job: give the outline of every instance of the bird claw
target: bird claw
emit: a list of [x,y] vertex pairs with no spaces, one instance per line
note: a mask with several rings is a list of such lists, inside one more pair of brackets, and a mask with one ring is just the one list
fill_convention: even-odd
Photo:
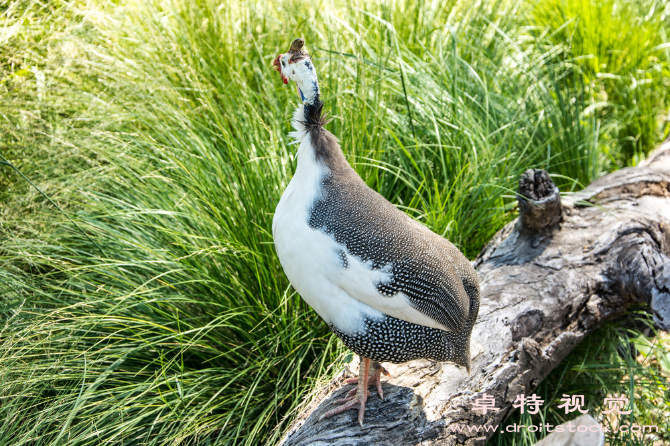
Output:
[[366,391],[367,395],[362,396],[357,393],[355,396],[348,398],[340,399],[334,403],[344,402],[344,404],[325,413],[319,418],[319,421],[332,416],[353,408],[358,404],[361,406],[359,406],[358,421],[361,427],[363,427],[363,422],[365,407],[365,403],[369,395],[370,397],[370,392]]
[[382,386],[381,379],[378,379],[376,383],[376,387],[379,397],[380,395],[381,400],[384,400],[384,398]]
[[372,361],[368,358],[361,358],[359,378],[350,378],[345,380],[345,384],[358,384],[356,388],[350,390],[344,398],[336,400],[333,404],[341,404],[341,405],[328,411],[319,417],[319,421],[353,408],[358,404],[359,406],[358,421],[361,427],[363,427],[363,420],[366,402],[368,397],[371,397],[371,393],[367,388],[371,385],[375,386],[379,395],[382,400],[384,399],[382,387],[381,374],[390,376],[389,372],[378,362]]
[[[332,403],[333,405],[338,404],[343,404],[355,398],[356,392],[357,394],[357,389],[355,388],[350,390],[344,398],[340,399],[337,400]],[[369,391],[365,391],[367,392],[367,397],[371,397],[371,393]]]
[[[392,376],[379,362],[372,362],[371,367],[371,376],[368,382],[369,386],[375,385],[378,394],[383,401],[384,399],[384,395],[383,393],[381,376],[382,374],[388,377]],[[353,378],[349,378],[344,381],[345,384],[358,384],[359,380],[358,376]],[[347,399],[355,393],[356,389],[352,389],[347,395]]]

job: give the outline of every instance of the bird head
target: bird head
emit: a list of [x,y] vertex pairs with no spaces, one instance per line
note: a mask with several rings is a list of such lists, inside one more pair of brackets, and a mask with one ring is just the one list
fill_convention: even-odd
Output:
[[308,53],[304,48],[304,39],[298,38],[293,41],[288,52],[281,54],[274,59],[273,64],[274,68],[279,72],[285,85],[294,80],[297,86],[299,95],[302,101],[309,104],[314,105],[319,101],[319,86],[316,71],[312,61]]

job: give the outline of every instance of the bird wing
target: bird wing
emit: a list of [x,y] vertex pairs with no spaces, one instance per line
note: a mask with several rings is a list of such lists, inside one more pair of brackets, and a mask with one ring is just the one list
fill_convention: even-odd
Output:
[[448,331],[462,331],[468,318],[469,298],[457,273],[451,264],[453,260],[444,252],[440,252],[444,246],[428,246],[418,257],[416,249],[408,249],[410,259],[394,259],[383,265],[376,264],[372,259],[365,261],[349,252],[339,254],[344,264],[335,278],[336,284],[352,297],[383,313],[412,323]]
[[467,282],[476,284],[477,280],[466,280],[474,272],[467,259],[449,242],[407,216],[366,185],[353,171],[348,175],[334,175],[324,180],[322,197],[312,206],[309,224],[312,228],[320,230],[332,237],[338,245],[341,268],[332,280],[352,297],[388,315],[421,325],[449,331],[462,331],[469,317],[470,297],[464,286]]

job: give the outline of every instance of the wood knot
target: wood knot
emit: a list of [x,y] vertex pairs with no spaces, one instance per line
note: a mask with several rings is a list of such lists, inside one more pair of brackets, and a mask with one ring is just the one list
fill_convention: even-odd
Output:
[[541,169],[534,170],[529,168],[521,177],[519,181],[519,189],[517,195],[519,205],[521,229],[530,232],[539,232],[546,228],[550,228],[560,222],[563,214],[559,191],[546,171]]
[[544,314],[541,310],[535,309],[531,309],[518,315],[513,324],[511,329],[512,333],[512,340],[516,342],[522,339],[530,336],[537,332],[542,327],[544,320]]

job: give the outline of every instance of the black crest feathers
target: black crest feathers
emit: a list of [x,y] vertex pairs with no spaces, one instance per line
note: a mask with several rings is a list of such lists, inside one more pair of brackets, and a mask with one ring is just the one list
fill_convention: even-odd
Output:
[[323,113],[324,102],[317,96],[314,104],[305,103],[304,108],[304,121],[300,121],[307,129],[311,130],[323,127],[329,122],[330,122]]

